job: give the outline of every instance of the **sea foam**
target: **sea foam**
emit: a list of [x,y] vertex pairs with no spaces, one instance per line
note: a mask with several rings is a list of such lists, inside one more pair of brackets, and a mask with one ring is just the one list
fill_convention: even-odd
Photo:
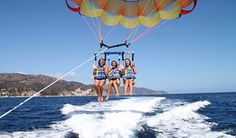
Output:
[[206,101],[197,101],[199,102],[190,103],[172,108],[160,114],[157,114],[154,116],[147,118],[146,122],[148,126],[152,128],[156,133],[156,137],[160,138],[173,137],[179,137],[200,138],[204,137],[211,138],[216,138],[220,137],[222,138],[226,137],[233,138],[233,136],[228,135],[223,132],[215,132],[211,131],[211,127],[216,124],[214,123],[210,123],[206,121],[209,118],[196,112],[198,110],[210,104],[210,102]]
[[[46,129],[39,129],[31,131],[25,131],[13,132],[13,136],[17,138],[29,138],[33,137],[42,138],[49,138],[56,137],[60,138],[67,137],[94,138],[124,138],[137,137],[137,133],[142,131],[146,126],[153,131],[158,138],[181,137],[199,138],[202,137],[216,138],[220,137],[233,138],[233,136],[225,134],[225,132],[215,132],[210,129],[216,123],[207,122],[208,117],[204,116],[196,111],[207,106],[211,103],[207,101],[200,101],[189,103],[182,101],[163,98],[165,97],[130,97],[125,99],[113,100],[101,103],[95,102],[91,102],[84,105],[77,105],[65,104],[61,111],[61,113],[65,116],[65,120],[59,121],[51,125]],[[144,131],[143,133],[149,133]]]
[[[78,133],[80,137],[90,138],[101,137],[112,137],[117,138],[121,137],[123,138],[134,137],[136,128],[139,127],[140,122],[142,119],[143,113],[153,111],[155,106],[159,104],[161,100],[166,98],[159,98],[143,97],[141,98],[133,98],[116,101],[110,101],[102,103],[103,104],[97,103],[90,103],[79,107],[71,105],[65,105],[63,109],[61,110],[63,114],[71,116],[64,122],[68,127],[72,128],[73,132]],[[87,113],[81,113],[81,111],[87,111]],[[100,110],[103,113],[99,113]]]

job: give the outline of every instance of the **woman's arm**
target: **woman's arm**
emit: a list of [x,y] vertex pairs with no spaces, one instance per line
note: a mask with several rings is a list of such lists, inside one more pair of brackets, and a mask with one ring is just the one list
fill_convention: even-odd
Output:
[[106,67],[105,65],[104,69],[105,75],[108,76],[109,75],[109,71],[110,71],[109,67]]
[[120,77],[123,77],[125,73],[125,70],[123,66],[121,65],[120,64],[118,68],[120,75]]
[[135,75],[137,72],[136,67],[134,62],[132,66],[132,68]]

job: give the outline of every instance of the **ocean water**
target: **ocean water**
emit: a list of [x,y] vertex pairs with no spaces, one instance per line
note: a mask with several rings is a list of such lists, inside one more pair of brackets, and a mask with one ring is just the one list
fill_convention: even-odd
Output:
[[[84,138],[130,138],[134,137],[141,138],[212,138],[236,138],[236,93],[212,93],[210,94],[181,94],[159,95],[124,97],[111,97],[111,100],[101,103],[96,102],[96,97],[38,97],[34,98],[16,110],[0,120],[0,135],[7,132],[10,136],[18,138],[32,138],[36,137],[41,138],[75,138],[79,137]],[[21,102],[26,98],[0,98],[0,114],[2,114]]]

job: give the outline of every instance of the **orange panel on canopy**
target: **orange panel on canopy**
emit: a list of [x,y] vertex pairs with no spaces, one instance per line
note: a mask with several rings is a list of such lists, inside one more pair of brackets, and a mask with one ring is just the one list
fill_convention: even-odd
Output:
[[134,28],[140,25],[141,24],[147,27],[152,27],[158,24],[161,19],[167,20],[176,19],[183,11],[182,7],[183,8],[187,7],[193,4],[193,9],[183,13],[187,14],[185,13],[190,13],[195,7],[197,2],[197,0],[70,0],[74,3],[79,6],[80,9],[72,10],[75,11],[81,10],[80,11],[82,15],[96,18],[100,18],[101,20],[104,24],[113,26],[119,23],[124,27],[127,28]]
[[178,2],[182,8],[186,8],[187,7],[193,3],[193,0],[177,0],[177,4]]
[[158,11],[162,10],[168,6],[176,1],[177,0],[155,0],[157,4],[157,7]]
[[104,8],[106,5],[108,1],[109,0],[92,0],[93,3],[98,7],[102,9],[104,9]]
[[85,0],[72,0],[72,2],[78,6],[82,5],[80,4]]

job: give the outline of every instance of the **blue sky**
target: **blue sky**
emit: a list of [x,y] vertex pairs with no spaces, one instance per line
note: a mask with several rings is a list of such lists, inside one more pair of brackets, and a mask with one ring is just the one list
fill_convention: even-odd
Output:
[[[213,1],[199,0],[197,7],[194,12],[179,19],[166,22],[160,27],[137,42],[129,49],[136,52],[136,62],[138,73],[137,75],[136,86],[149,88],[159,90],[165,90],[171,93],[188,92],[208,92],[231,91],[236,91],[236,30],[235,26],[236,22],[235,10],[236,0],[215,0]],[[57,77],[67,72],[74,67],[92,56],[94,51],[99,51],[98,43],[95,39],[85,23],[79,15],[69,11],[65,5],[64,0],[53,0],[49,1],[43,0],[32,0],[16,1],[0,0],[0,49],[1,53],[0,58],[0,72],[21,72],[29,74],[46,74]],[[67,80],[73,80],[89,84],[93,83],[91,71],[93,60],[68,77]],[[118,26],[109,38],[104,41],[111,43],[123,42],[127,31]],[[118,49],[122,51],[127,49]]]

